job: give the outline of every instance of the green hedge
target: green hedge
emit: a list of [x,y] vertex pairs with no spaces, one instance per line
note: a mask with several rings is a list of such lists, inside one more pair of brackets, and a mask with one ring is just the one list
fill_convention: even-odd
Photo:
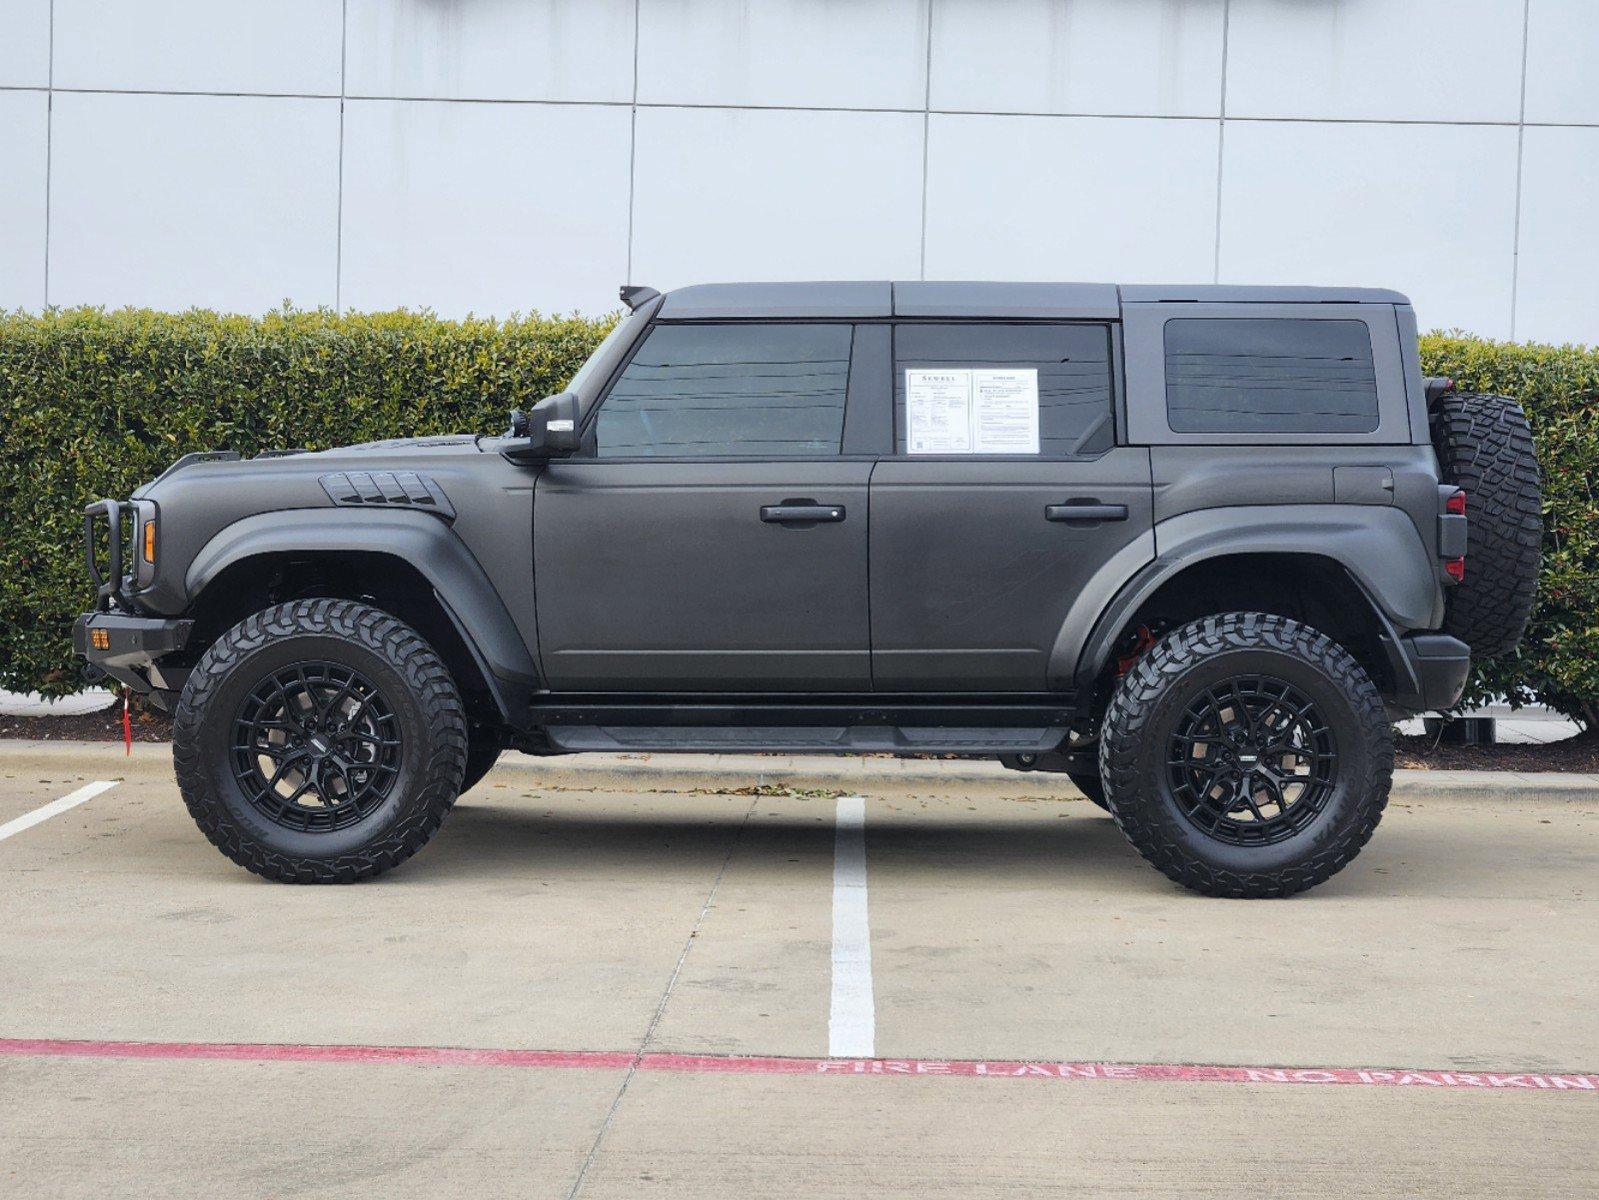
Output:
[[[286,446],[324,447],[384,437],[502,428],[507,410],[558,390],[608,329],[611,319],[446,320],[408,312],[363,315],[279,311],[262,318],[79,309],[0,316],[0,498],[6,525],[0,537],[0,687],[63,694],[78,687],[78,665],[71,655],[67,630],[90,596],[81,551],[81,506],[95,496],[123,496],[191,449],[231,448],[246,454]],[[1467,387],[1518,396],[1532,417],[1545,473],[1546,520],[1545,569],[1532,628],[1518,656],[1480,667],[1472,695],[1499,693],[1543,701],[1599,729],[1599,420],[1599,351],[1491,342],[1468,337],[1431,335],[1423,343],[1427,372],[1452,375]]]
[[1526,407],[1533,429],[1542,471],[1545,527],[1539,594],[1527,635],[1517,653],[1477,666],[1466,701],[1507,694],[1515,702],[1540,701],[1582,722],[1590,733],[1599,732],[1599,494],[1599,348],[1502,343],[1464,336],[1433,334],[1422,339],[1422,362],[1428,374],[1452,376],[1463,389],[1512,395]]
[[360,316],[282,311],[257,319],[195,311],[176,315],[140,310],[73,309],[36,315],[0,314],[0,599],[0,687],[62,695],[81,687],[80,665],[70,653],[70,623],[91,599],[82,554],[82,506],[94,497],[127,495],[183,454],[198,449],[322,448],[388,437],[505,429],[508,410],[558,391],[609,328],[612,320],[530,319],[449,321],[408,311]]

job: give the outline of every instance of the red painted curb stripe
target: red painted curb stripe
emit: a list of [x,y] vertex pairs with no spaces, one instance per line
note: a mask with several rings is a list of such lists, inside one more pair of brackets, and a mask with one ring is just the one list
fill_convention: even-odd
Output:
[[1438,1089],[1578,1091],[1599,1096],[1599,1074],[1530,1072],[1470,1072],[1398,1069],[1280,1068],[1183,1064],[1054,1062],[1013,1060],[845,1059],[729,1056],[599,1051],[564,1051],[388,1046],[154,1042],[51,1039],[0,1039],[0,1056],[364,1064],[618,1070],[634,1066],[641,1070],[707,1074],[908,1077],[939,1076],[1103,1081],[1411,1087]]
[[388,1046],[154,1042],[51,1039],[0,1039],[0,1055],[13,1056],[115,1058],[179,1060],[205,1059],[210,1060],[304,1062],[347,1064],[385,1064],[543,1068],[622,1069],[633,1063],[635,1056],[628,1052],[557,1051]]

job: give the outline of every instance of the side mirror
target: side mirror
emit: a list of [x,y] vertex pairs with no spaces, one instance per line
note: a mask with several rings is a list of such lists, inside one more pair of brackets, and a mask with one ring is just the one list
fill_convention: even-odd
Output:
[[503,451],[510,458],[521,461],[543,460],[572,453],[580,447],[580,436],[578,428],[578,397],[572,393],[563,393],[541,399],[528,412],[512,411],[509,440]]

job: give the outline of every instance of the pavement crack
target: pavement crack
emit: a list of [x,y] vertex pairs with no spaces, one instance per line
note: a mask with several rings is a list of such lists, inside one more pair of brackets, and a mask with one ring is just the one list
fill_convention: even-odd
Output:
[[682,948],[637,1050],[633,1054],[623,1079],[569,1192],[566,1200],[576,1200],[629,1088],[643,1058],[648,1051],[668,1005],[689,952],[697,937],[760,798],[755,796],[746,810],[729,844],[728,849]]

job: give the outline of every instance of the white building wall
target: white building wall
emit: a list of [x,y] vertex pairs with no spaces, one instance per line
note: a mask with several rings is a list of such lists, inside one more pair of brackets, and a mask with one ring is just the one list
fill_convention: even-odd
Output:
[[622,280],[665,286],[727,278],[1014,278],[1313,283],[1392,286],[1412,294],[1425,327],[1459,327],[1490,336],[1599,342],[1599,87],[1599,6],[1591,0],[273,0],[0,0],[0,307],[90,303],[260,311],[278,304],[433,308],[444,314],[611,310]]

